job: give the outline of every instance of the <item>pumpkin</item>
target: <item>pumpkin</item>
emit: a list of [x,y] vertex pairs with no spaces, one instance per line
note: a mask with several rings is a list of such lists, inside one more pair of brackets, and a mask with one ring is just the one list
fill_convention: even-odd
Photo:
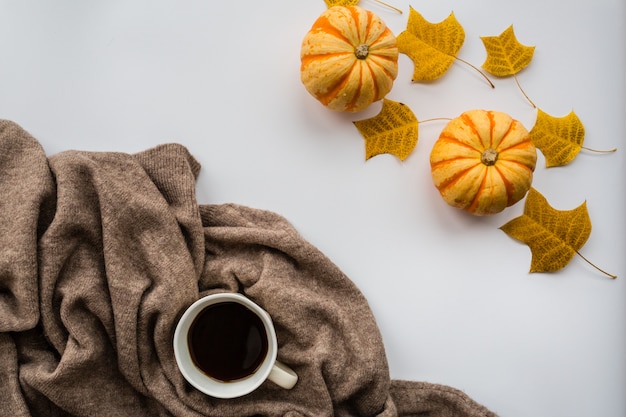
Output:
[[520,122],[501,112],[478,110],[471,110],[450,121],[444,128],[434,145],[430,155],[431,173],[434,184],[447,203],[475,215],[488,215],[497,213],[514,204],[523,198],[530,188],[537,159],[537,153],[528,131]]
[[396,37],[380,18],[373,13],[357,6],[333,6],[322,13],[302,40],[301,57],[301,80],[308,92],[330,109],[340,111],[356,112],[364,109],[374,102],[382,99],[391,89],[398,72],[398,51]]

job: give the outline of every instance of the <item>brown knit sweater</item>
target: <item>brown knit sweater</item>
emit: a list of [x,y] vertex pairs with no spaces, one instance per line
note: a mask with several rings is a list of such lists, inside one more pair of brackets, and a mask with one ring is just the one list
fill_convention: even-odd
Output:
[[[12,121],[0,121],[0,382],[0,416],[380,416],[496,416],[454,388],[421,382],[391,381],[381,337],[368,303],[352,282],[327,257],[300,236],[286,220],[274,213],[235,205],[198,205],[195,196],[195,181],[201,167],[182,145],[167,144],[136,154],[67,151],[48,158],[37,141]],[[198,392],[185,382],[175,363],[172,344],[173,330],[183,310],[201,295],[219,291],[242,292],[267,310],[274,320],[280,347],[279,358],[299,374],[299,383],[291,390],[284,390],[267,381],[254,393],[232,400],[217,400]]]

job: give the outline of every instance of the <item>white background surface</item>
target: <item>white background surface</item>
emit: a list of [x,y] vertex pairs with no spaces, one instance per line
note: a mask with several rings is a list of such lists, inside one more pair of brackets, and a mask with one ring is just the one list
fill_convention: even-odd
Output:
[[[299,79],[300,40],[326,6],[322,0],[204,1],[58,1],[0,0],[0,117],[16,121],[41,141],[48,155],[69,149],[136,152],[168,141],[186,145],[203,166],[198,185],[200,203],[233,202],[280,213],[347,273],[369,299],[383,335],[393,378],[438,382],[459,388],[503,417],[626,417],[626,244],[625,203],[624,2],[620,0],[473,0],[415,0],[410,4],[432,22],[439,22],[453,12],[466,31],[466,41],[458,56],[480,67],[486,57],[480,36],[498,35],[512,23],[520,43],[537,46],[532,64],[517,76],[528,95],[542,110],[559,117],[575,110],[587,128],[585,145],[597,149],[620,148],[616,154],[600,155],[584,151],[567,167],[547,169],[540,153],[533,185],[558,209],[572,209],[586,200],[594,230],[581,252],[598,265],[620,277],[611,281],[577,257],[559,274],[529,274],[530,250],[497,228],[522,213],[522,203],[490,218],[476,218],[446,206],[431,183],[428,154],[444,122],[420,123],[419,142],[413,154],[403,162],[387,154],[365,161],[364,141],[350,122],[377,114],[379,103],[360,114],[338,114],[327,110],[306,93]],[[401,54],[399,75],[388,98],[408,104],[419,119],[454,117],[467,109],[482,108],[507,112],[531,129],[536,115],[511,78],[495,79],[493,91],[477,73],[458,61],[437,83],[412,84],[412,62]],[[361,5],[379,14],[397,36],[405,28],[410,2],[390,0],[404,15],[378,5],[372,0],[362,0]]]

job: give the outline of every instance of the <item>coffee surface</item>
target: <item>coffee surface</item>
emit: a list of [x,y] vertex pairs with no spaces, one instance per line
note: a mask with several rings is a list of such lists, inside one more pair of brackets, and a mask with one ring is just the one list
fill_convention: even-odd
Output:
[[188,344],[193,362],[199,369],[210,377],[222,381],[233,381],[244,378],[254,373],[264,360],[268,350],[268,343],[267,336],[263,322],[255,313],[243,305],[235,302],[221,302],[209,306],[200,312],[191,325],[188,335]]

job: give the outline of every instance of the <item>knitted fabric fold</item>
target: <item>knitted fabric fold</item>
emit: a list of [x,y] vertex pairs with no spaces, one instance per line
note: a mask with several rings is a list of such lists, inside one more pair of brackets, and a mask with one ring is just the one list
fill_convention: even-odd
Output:
[[[320,251],[304,239],[286,219],[275,213],[234,204],[202,205],[196,201],[195,188],[201,165],[179,144],[165,144],[137,154],[67,151],[48,157],[35,139],[15,123],[0,120],[0,365],[0,416],[371,416],[494,417],[493,413],[454,388],[422,382],[390,381],[382,338],[369,305],[354,283]],[[292,390],[285,390],[268,381],[251,394],[235,399],[216,399],[200,393],[185,381],[175,362],[172,343],[174,327],[185,309],[202,295],[225,291],[242,293],[263,307],[273,318],[280,348],[278,358],[298,372],[299,381]]]

